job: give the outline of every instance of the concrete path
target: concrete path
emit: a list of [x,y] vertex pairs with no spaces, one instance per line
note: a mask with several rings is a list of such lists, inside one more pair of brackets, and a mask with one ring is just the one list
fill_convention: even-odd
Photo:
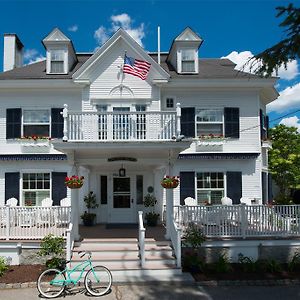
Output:
[[[269,300],[296,299],[300,299],[300,286],[231,286],[203,287],[195,285],[167,284],[159,283],[154,285],[138,284],[140,285],[114,285],[110,294],[98,298],[87,296],[81,288],[72,289],[73,293],[56,299],[75,300],[102,299],[105,300],[168,300],[177,300],[181,299],[186,300],[230,300]],[[13,300],[17,299],[28,300],[33,300],[40,299],[37,290],[34,288],[12,289],[0,290],[0,300]]]

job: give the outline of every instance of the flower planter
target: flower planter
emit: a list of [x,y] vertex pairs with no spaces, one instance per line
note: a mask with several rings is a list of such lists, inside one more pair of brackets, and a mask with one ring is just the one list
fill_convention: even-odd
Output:
[[71,183],[67,184],[67,187],[71,189],[78,189],[82,187],[83,185],[83,183]]
[[177,187],[178,187],[179,183],[180,182],[161,182],[161,186],[166,189],[173,189]]

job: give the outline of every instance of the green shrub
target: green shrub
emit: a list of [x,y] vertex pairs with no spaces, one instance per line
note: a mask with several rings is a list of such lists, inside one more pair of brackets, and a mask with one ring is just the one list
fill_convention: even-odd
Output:
[[252,258],[245,256],[241,253],[238,256],[238,261],[242,266],[243,271],[246,272],[255,272],[257,268],[257,266],[255,262]]
[[2,277],[7,269],[8,269],[8,264],[7,266],[6,259],[4,257],[0,257],[0,277]]
[[41,244],[41,250],[39,251],[39,255],[42,256],[51,256],[49,257],[51,258],[46,261],[46,267],[49,268],[61,268],[64,263],[65,265],[65,259],[63,258],[62,257],[64,253],[64,241],[63,237],[54,236],[53,234],[49,234],[42,239]]
[[184,254],[183,259],[183,268],[191,272],[204,272],[204,270],[205,264],[203,260],[197,253],[193,252],[190,253],[188,252]]
[[267,272],[276,273],[282,271],[282,268],[279,262],[273,259],[268,259],[264,260],[257,260],[256,263],[256,267],[259,271],[263,272]]
[[189,223],[184,233],[183,240],[183,242],[184,246],[191,247],[195,250],[200,248],[202,244],[206,239],[206,238],[201,229],[202,228],[193,223]]
[[291,272],[298,270],[300,267],[300,253],[298,252],[296,252],[293,256],[291,260],[290,262],[289,260],[288,266],[288,270]]
[[215,268],[218,274],[219,273],[227,273],[233,270],[231,266],[228,258],[226,254],[221,254],[219,257],[218,261],[215,264]]

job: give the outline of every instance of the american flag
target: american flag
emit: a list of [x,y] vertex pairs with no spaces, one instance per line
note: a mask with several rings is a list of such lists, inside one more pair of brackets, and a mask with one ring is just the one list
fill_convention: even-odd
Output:
[[136,76],[144,80],[146,79],[150,69],[151,64],[145,61],[140,60],[129,57],[125,55],[123,68],[123,72],[131,75]]

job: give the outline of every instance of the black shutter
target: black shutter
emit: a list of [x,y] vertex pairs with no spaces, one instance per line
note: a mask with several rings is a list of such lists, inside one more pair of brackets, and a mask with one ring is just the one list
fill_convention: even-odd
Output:
[[65,182],[65,178],[67,175],[67,173],[65,172],[52,172],[52,193],[53,205],[60,205],[60,200],[67,197],[67,188],[64,183]]
[[101,187],[100,198],[101,196],[100,202],[101,200],[101,204],[107,204],[107,176],[101,176],[100,179]]
[[272,203],[273,201],[273,188],[272,188],[273,186],[272,177],[271,173],[268,173],[268,203]]
[[225,130],[225,137],[238,138],[240,137],[240,125],[239,108],[233,107],[225,107],[224,110]]
[[180,204],[183,205],[184,205],[184,199],[188,197],[191,197],[195,199],[195,173],[193,172],[180,172]]
[[265,122],[266,134],[266,138],[269,138],[269,116],[266,116],[265,118]]
[[6,112],[6,137],[7,139],[20,138],[21,136],[21,118],[22,112],[20,108],[16,108],[12,109],[7,109]]
[[233,202],[233,204],[240,204],[240,199],[242,196],[242,172],[227,172],[227,197],[231,198]]
[[195,137],[195,108],[193,107],[184,107],[186,108],[181,108],[181,135],[183,135],[186,137]]
[[265,117],[263,112],[260,108],[260,126],[261,140],[265,140],[267,136],[266,126],[267,120],[266,122],[266,117]]
[[61,114],[63,108],[52,108],[51,111],[51,137],[54,138],[62,138],[63,136],[63,124],[64,122],[63,117]]
[[18,199],[18,206],[19,204],[19,199],[20,177],[20,173],[18,172],[14,172],[10,173],[5,173],[5,202],[10,198],[14,198]]
[[267,200],[267,181],[266,183],[267,177],[267,173],[263,172],[261,172],[262,188],[262,204],[266,204]]

